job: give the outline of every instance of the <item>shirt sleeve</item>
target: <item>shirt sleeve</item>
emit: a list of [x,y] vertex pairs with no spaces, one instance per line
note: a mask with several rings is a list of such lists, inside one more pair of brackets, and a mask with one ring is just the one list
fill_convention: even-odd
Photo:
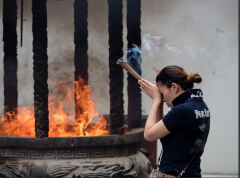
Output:
[[179,105],[175,107],[166,114],[163,119],[163,122],[166,127],[171,133],[181,130],[186,129],[189,124],[189,117],[187,109],[183,106],[181,105]]

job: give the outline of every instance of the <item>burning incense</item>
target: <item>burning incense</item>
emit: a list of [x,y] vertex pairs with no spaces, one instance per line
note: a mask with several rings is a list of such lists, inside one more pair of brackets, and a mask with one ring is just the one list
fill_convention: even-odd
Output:
[[142,78],[130,65],[126,62],[120,59],[117,61],[117,65],[118,64],[128,72],[134,77],[138,80],[142,79]]

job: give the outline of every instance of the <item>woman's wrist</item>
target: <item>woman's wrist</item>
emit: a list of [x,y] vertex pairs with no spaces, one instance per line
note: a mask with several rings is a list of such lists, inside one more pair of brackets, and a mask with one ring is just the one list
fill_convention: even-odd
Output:
[[161,99],[160,104],[161,107],[162,105],[162,108],[164,103]]
[[152,103],[160,105],[161,104],[162,104],[160,99],[154,99],[153,98]]

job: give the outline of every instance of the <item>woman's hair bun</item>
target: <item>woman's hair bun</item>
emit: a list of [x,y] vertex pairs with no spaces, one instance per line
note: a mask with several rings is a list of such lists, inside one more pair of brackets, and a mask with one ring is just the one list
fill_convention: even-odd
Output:
[[193,75],[195,79],[195,83],[201,83],[202,81],[202,79],[199,74],[193,74]]
[[194,84],[195,83],[199,83],[203,80],[202,79],[199,74],[197,74],[189,73],[187,77],[189,88],[193,88]]
[[194,83],[199,83],[203,80],[202,79],[199,75],[200,74],[187,73],[182,67],[174,65],[170,65],[165,67],[161,70],[161,72],[157,75],[156,79],[156,83],[158,83],[160,81],[162,85],[166,85],[169,88],[171,88],[173,82],[177,84],[185,91],[194,87]]

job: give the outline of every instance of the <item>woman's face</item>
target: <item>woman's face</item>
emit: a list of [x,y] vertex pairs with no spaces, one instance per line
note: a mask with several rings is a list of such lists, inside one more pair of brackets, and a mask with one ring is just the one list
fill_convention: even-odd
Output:
[[165,104],[172,109],[174,107],[172,103],[173,100],[175,99],[176,95],[173,89],[173,86],[170,87],[172,88],[168,88],[166,85],[162,85],[161,82],[158,82],[157,85],[159,90],[163,97],[163,101],[167,103]]

